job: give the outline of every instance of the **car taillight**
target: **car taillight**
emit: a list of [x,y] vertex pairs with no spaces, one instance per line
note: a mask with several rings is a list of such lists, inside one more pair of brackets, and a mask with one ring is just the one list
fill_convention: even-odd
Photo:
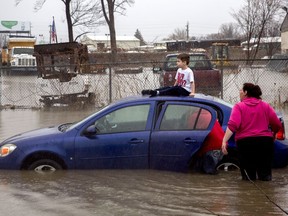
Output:
[[285,138],[285,134],[282,128],[281,130],[277,132],[276,137],[276,139],[280,140],[284,140]]
[[276,133],[276,139],[280,140],[284,140],[285,138],[285,133],[284,128],[285,130],[284,124],[282,121],[282,126],[280,130]]
[[172,74],[169,74],[168,79],[169,82],[172,82],[173,80]]

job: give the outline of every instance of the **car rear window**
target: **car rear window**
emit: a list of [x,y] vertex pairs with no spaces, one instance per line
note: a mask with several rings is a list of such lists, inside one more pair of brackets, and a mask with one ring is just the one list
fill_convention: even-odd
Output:
[[[190,55],[190,59],[189,66],[191,69],[211,69],[212,67],[210,61],[206,55]],[[177,55],[170,55],[172,56],[167,56],[164,65],[165,70],[177,70],[177,63],[176,65],[177,59]]]

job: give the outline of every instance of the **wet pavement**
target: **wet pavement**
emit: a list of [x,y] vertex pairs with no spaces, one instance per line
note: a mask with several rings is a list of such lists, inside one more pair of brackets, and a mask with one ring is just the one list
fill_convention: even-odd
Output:
[[[38,215],[49,216],[99,215],[104,216],[117,215],[152,215],[191,215],[195,216],[218,215],[243,215],[247,216],[262,215],[288,215],[288,168],[273,169],[273,180],[269,182],[257,182],[242,181],[238,171],[228,172],[221,172],[217,175],[208,175],[196,173],[180,173],[152,170],[81,170],[60,171],[52,174],[42,175],[27,171],[14,171],[0,170],[0,191],[1,215],[10,216],[34,216]],[[93,110],[72,111],[50,110],[0,110],[0,141],[12,135],[28,130],[60,123],[79,120],[91,113]]]

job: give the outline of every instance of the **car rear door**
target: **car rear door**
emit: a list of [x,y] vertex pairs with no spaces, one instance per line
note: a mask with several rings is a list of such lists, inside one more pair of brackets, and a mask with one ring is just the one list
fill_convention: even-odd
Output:
[[211,108],[211,107],[194,103],[178,102],[166,102],[161,107],[161,111],[158,118],[156,120],[155,129],[151,132],[150,151],[150,167],[154,169],[160,169],[182,171],[188,170],[189,168],[192,157],[200,148],[204,140],[212,128],[216,120],[216,111]]

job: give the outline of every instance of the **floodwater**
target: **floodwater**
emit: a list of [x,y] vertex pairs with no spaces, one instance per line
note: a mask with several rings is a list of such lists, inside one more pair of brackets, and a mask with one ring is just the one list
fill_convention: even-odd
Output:
[[[12,171],[0,170],[0,189],[1,215],[12,216],[20,216],[24,215],[35,216],[64,216],[83,215],[88,216],[93,215],[108,216],[112,215],[123,216],[129,215],[133,216],[140,215],[190,215],[194,216],[221,215],[243,215],[247,216],[262,215],[288,215],[288,168],[273,170],[273,180],[269,182],[242,182],[239,171],[227,172],[222,171],[217,175],[208,175],[197,173],[182,173],[152,170],[95,170],[83,171],[77,170],[61,171],[47,175],[36,174],[28,171]],[[0,140],[24,131],[41,127],[54,125],[63,122],[71,122],[79,120],[93,112],[91,109],[79,111],[47,110],[7,110],[0,110]]]

